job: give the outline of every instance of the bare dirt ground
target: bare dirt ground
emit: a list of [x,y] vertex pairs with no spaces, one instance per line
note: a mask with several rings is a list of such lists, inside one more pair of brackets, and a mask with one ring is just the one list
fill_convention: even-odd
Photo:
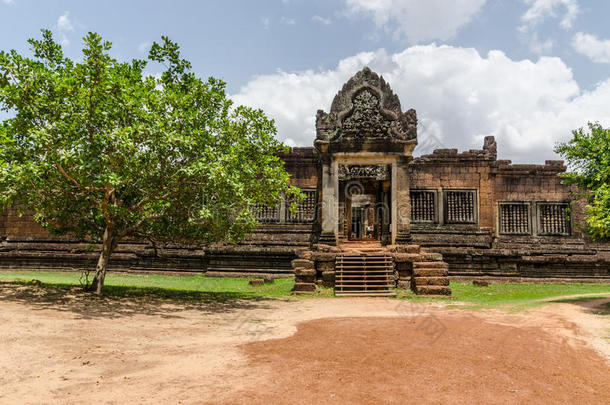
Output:
[[610,298],[573,303],[555,303],[517,314],[497,310],[475,311],[448,308],[442,303],[424,303],[386,299],[309,299],[175,303],[151,299],[86,299],[80,294],[0,284],[0,403],[14,404],[83,403],[185,403],[267,404],[360,403],[610,403],[610,316],[593,314],[607,307]]

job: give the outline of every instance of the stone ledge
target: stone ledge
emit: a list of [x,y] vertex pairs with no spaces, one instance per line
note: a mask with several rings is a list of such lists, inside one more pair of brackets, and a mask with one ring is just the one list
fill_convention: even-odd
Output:
[[446,286],[441,286],[426,285],[422,286],[414,286],[414,292],[419,295],[441,295],[446,296],[451,295],[451,289]]

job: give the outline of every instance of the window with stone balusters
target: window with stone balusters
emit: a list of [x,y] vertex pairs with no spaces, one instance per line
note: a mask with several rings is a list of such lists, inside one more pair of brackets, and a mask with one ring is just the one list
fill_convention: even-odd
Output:
[[499,203],[499,233],[507,235],[526,235],[531,233],[530,218],[530,205],[527,203]]
[[445,223],[450,224],[474,224],[478,222],[478,204],[476,190],[444,190],[444,213]]
[[296,212],[292,213],[290,210],[291,201],[286,201],[285,208],[287,222],[296,223],[309,223],[314,221],[316,216],[317,198],[316,190],[301,190],[306,197],[298,203]]
[[256,220],[261,223],[276,223],[280,221],[279,211],[279,203],[273,206],[267,206],[259,204],[254,204],[250,205],[250,209],[252,212]]
[[414,223],[434,223],[438,222],[437,214],[436,191],[432,190],[412,190],[410,192],[410,209],[411,221]]
[[568,210],[569,208],[569,203],[551,203],[545,202],[543,203],[538,203],[538,233],[541,235],[557,235],[566,236],[571,234],[571,228]]

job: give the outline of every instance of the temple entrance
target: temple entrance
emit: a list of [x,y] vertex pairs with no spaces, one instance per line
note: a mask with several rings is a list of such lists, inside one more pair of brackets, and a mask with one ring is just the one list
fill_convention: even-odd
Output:
[[375,231],[373,211],[373,207],[371,203],[371,195],[357,196],[362,198],[353,198],[351,206],[351,227],[348,239],[353,240],[371,240],[375,239]]
[[389,181],[380,181],[369,179],[340,181],[340,205],[341,209],[340,228],[340,239],[350,241],[376,241],[384,243],[388,243],[390,235],[390,210]]

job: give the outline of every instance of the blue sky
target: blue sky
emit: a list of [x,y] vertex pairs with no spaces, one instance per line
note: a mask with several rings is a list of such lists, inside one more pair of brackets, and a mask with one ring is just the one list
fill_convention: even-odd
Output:
[[366,65],[383,74],[400,97],[404,110],[413,107],[419,112],[421,140],[434,139],[433,145],[463,149],[480,148],[485,135],[496,135],[500,157],[523,162],[557,158],[551,150],[555,142],[568,139],[571,130],[594,120],[610,126],[610,27],[605,20],[610,13],[610,1],[594,0],[319,0],[215,1],[58,1],[0,0],[0,49],[27,52],[26,39],[38,36],[41,28],[51,28],[69,56],[79,58],[82,36],[93,30],[114,43],[113,55],[119,59],[144,58],[151,42],[166,34],[181,45],[184,57],[192,61],[195,71],[202,76],[215,76],[227,81],[229,94],[239,103],[262,108],[277,121],[278,138],[292,145],[311,145],[315,136],[314,121],[316,109],[328,109],[335,93],[349,77]]

